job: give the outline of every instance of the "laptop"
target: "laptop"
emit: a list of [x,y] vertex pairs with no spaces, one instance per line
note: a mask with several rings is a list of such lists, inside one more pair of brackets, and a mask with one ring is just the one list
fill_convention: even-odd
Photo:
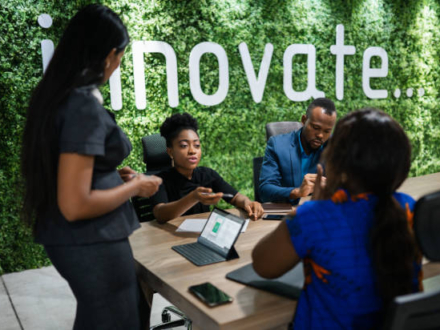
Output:
[[195,243],[173,246],[172,249],[180,254],[197,266],[201,266],[233,259],[238,258],[234,245],[243,227],[245,220],[226,211],[215,207],[210,214],[202,231]]

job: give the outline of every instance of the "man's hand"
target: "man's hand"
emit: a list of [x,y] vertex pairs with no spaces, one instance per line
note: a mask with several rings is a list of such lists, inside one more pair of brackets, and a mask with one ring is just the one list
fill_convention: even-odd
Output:
[[300,187],[298,188],[294,188],[291,192],[289,198],[292,199],[296,199],[307,196],[312,193],[313,193],[315,182],[317,174],[306,174]]
[[[302,183],[300,187],[298,188],[293,189],[290,194],[290,199],[297,199],[303,197],[305,197],[313,193],[315,189],[316,184],[317,177],[318,179],[318,174],[310,174],[310,173],[305,175]],[[322,166],[318,164],[318,166],[320,169],[320,181],[319,185],[321,188],[325,187],[326,179],[322,174],[323,173]]]
[[299,186],[299,191],[300,197],[305,197],[312,193],[313,193],[315,185],[316,177],[317,179],[317,174],[306,174],[300,187]]

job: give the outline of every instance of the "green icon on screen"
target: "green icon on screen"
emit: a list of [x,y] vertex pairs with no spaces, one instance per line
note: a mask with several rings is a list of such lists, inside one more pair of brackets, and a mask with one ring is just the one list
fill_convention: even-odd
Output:
[[216,222],[216,224],[214,226],[212,231],[215,233],[217,233],[220,226],[221,225],[220,222]]

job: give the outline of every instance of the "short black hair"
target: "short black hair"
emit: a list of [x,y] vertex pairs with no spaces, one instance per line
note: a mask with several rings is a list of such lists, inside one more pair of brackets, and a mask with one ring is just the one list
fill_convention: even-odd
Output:
[[170,117],[166,118],[166,119],[160,128],[160,134],[166,139],[166,143],[167,147],[172,147],[172,142],[180,133],[183,130],[189,129],[194,131],[197,135],[198,125],[197,120],[189,114],[185,112],[186,113],[180,114],[174,114]]
[[306,113],[307,117],[310,117],[311,113],[312,112],[314,108],[319,107],[323,108],[324,112],[328,115],[331,115],[336,112],[335,104],[334,103],[331,99],[325,98],[316,98],[308,107]]

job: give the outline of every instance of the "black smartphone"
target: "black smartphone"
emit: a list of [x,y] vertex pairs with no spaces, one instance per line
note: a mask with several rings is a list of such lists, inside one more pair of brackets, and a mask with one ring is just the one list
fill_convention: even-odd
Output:
[[278,214],[266,214],[263,216],[263,220],[280,220],[284,218],[285,216],[286,215]]
[[209,306],[212,307],[223,304],[228,303],[234,301],[231,297],[221,290],[216,287],[212,284],[207,282],[201,284],[192,286],[189,287],[189,291],[192,293]]

